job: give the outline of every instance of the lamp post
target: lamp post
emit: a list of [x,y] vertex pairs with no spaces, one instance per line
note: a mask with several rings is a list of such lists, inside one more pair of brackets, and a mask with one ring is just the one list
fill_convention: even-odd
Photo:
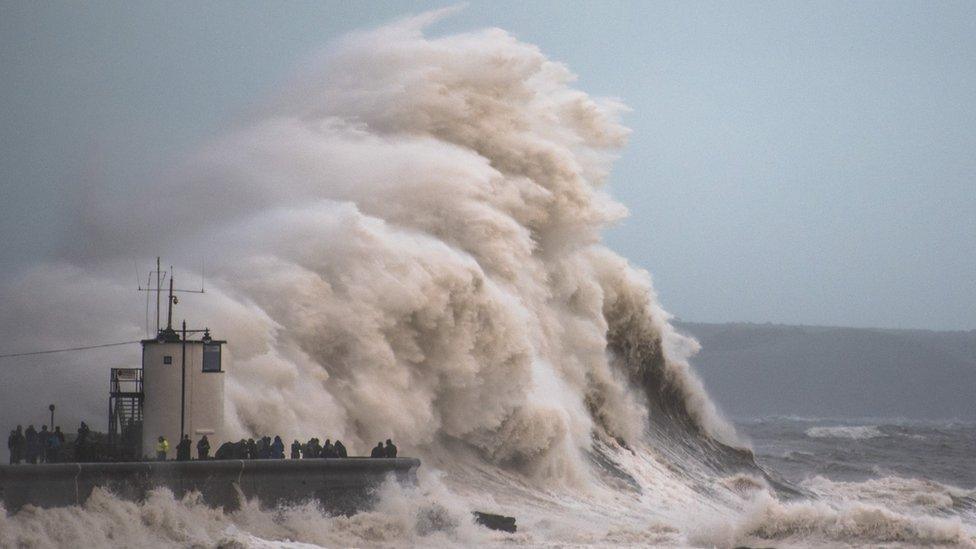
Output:
[[180,423],[180,437],[179,441],[181,444],[185,433],[185,410],[186,388],[186,332],[186,322],[184,318],[182,325],[182,341],[181,364],[181,400]]
[[50,412],[51,416],[50,425],[51,432],[55,431],[54,430],[54,416],[55,406],[54,404],[50,404],[48,408]]

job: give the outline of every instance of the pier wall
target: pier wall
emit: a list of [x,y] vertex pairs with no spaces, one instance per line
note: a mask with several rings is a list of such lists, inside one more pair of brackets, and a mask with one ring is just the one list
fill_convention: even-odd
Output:
[[240,506],[240,494],[249,499],[256,498],[265,506],[316,500],[330,513],[352,513],[370,506],[375,488],[390,476],[403,483],[415,482],[420,461],[413,458],[347,458],[343,459],[275,460],[228,460],[106,463],[78,463],[0,466],[0,498],[9,514],[28,504],[43,507],[79,505],[86,501],[95,487],[106,488],[122,498],[137,501],[142,500],[151,489],[165,486],[178,497],[197,490],[209,505],[231,510]]

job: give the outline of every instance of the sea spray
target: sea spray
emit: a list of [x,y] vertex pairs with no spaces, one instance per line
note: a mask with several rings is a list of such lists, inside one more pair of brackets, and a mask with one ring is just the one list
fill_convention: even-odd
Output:
[[[94,286],[119,285],[108,267],[152,248],[176,257],[188,248],[209,250],[206,265],[210,293],[177,308],[177,314],[202,318],[229,343],[228,398],[232,423],[225,437],[274,432],[289,440],[323,432],[348,442],[359,452],[390,436],[421,457],[437,453],[447,438],[476,449],[480,458],[554,482],[586,476],[586,456],[596,435],[629,444],[644,435],[649,399],[667,398],[667,412],[702,435],[730,434],[677,349],[685,347],[655,300],[649,277],[600,244],[600,233],[626,212],[602,190],[612,161],[629,131],[617,121],[622,108],[616,101],[594,99],[570,86],[574,78],[567,68],[498,28],[429,39],[422,28],[443,14],[427,14],[341,39],[264,107],[174,166],[173,171],[124,195],[90,187],[74,239],[98,245],[67,249],[60,263],[44,268],[94,271]],[[142,205],[173,196],[163,211],[147,213]],[[109,299],[121,310],[133,304],[121,294]]]

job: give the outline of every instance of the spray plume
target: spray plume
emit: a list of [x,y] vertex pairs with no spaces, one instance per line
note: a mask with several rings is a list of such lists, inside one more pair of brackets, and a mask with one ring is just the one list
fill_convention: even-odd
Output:
[[[42,265],[17,282],[27,316],[53,315],[60,290],[47,284],[83,270],[102,308],[132,308],[118,272],[130,272],[125,262],[151,248],[176,257],[206,249],[211,295],[189,306],[182,314],[204,320],[232,345],[228,436],[274,432],[291,438],[326,432],[363,450],[389,435],[423,456],[459,442],[486,460],[552,476],[576,470],[596,440],[632,441],[644,435],[649,415],[675,416],[701,435],[731,437],[684,359],[696,344],[674,333],[656,302],[648,275],[601,245],[601,231],[627,213],[602,190],[615,155],[629,132],[618,120],[623,108],[617,101],[594,99],[572,87],[573,74],[499,28],[429,39],[422,30],[451,10],[431,13],[344,38],[259,113],[198,151],[155,184],[116,194],[92,185],[83,189],[77,231],[58,265]],[[95,329],[82,323],[66,329],[96,337]]]

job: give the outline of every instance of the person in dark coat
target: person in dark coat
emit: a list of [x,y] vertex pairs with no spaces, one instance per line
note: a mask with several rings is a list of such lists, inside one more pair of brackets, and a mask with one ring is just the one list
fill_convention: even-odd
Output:
[[392,458],[397,458],[397,447],[392,443],[391,439],[386,439],[386,446],[384,450],[385,452],[385,457]]
[[338,458],[346,458],[348,457],[346,448],[341,441],[337,440],[334,445],[334,450]]
[[214,456],[216,460],[223,460],[234,459],[236,451],[235,447],[237,443],[225,442],[218,448]]
[[38,434],[33,425],[29,425],[25,433],[25,454],[27,463],[36,464],[41,451],[41,447]]
[[318,439],[313,437],[308,442],[305,447],[305,451],[303,455],[304,459],[312,459],[320,457],[321,451],[321,447],[320,443]]
[[86,462],[90,460],[90,445],[88,439],[90,433],[90,429],[85,422],[81,422],[80,426],[77,432],[76,438],[74,442],[75,454],[75,458],[76,462]]
[[9,464],[13,465],[15,462],[15,458],[16,454],[14,449],[16,444],[16,431],[12,429],[8,437]]
[[26,439],[23,433],[21,425],[17,425],[16,431],[18,438],[16,447],[17,455],[17,462],[18,464],[25,459],[26,449],[27,445],[26,443]]
[[256,455],[257,459],[269,459],[271,456],[270,442],[270,438],[266,437],[261,437],[256,444]]
[[19,424],[16,429],[11,431],[8,441],[8,448],[10,452],[10,464],[19,464],[23,458],[24,444],[24,436],[22,432],[22,428]]
[[180,441],[177,446],[177,461],[189,461],[191,458],[191,451],[192,443],[188,434],[184,434],[183,438]]
[[326,441],[323,446],[321,456],[323,458],[334,458],[338,456],[334,453],[334,449],[330,439],[326,439]]
[[38,433],[39,459],[40,463],[45,463],[47,460],[49,441],[52,433],[48,429],[47,425],[42,425],[42,430]]
[[378,442],[377,446],[372,449],[370,456],[372,458],[381,458],[386,457],[385,449],[382,442]]
[[204,435],[198,442],[196,446],[198,453],[198,460],[204,460],[209,459],[210,444],[208,439],[206,435]]
[[246,442],[246,446],[245,450],[246,454],[246,459],[257,459],[258,452],[256,443],[253,438],[249,438]]
[[63,460],[62,452],[64,452],[65,448],[66,439],[64,434],[61,429],[60,426],[56,426],[52,436],[58,439],[58,447],[55,458],[59,462]]
[[297,459],[301,459],[301,453],[302,445],[298,440],[294,440],[291,446],[291,452],[290,456],[293,460]]
[[276,435],[271,445],[271,457],[274,459],[284,459],[284,444],[280,436]]

